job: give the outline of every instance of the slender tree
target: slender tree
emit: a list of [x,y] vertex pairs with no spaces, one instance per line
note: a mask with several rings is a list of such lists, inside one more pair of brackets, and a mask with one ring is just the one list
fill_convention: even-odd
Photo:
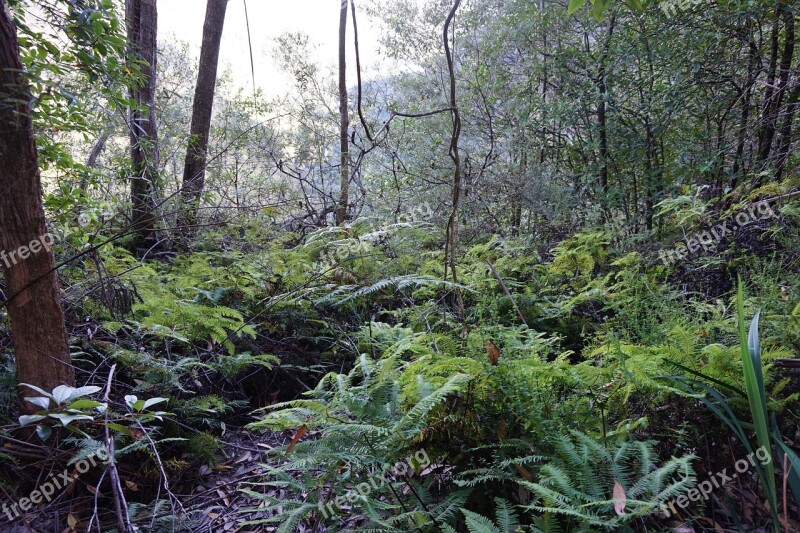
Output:
[[599,173],[599,185],[603,196],[603,204],[607,201],[606,194],[607,196],[609,188],[608,181],[608,163],[609,159],[608,148],[607,105],[608,98],[607,75],[607,66],[611,41],[613,35],[616,19],[612,14],[607,27],[607,31],[599,61],[597,76],[595,80],[598,91],[597,115],[598,119],[599,151],[600,166]]
[[183,199],[183,209],[181,225],[187,229],[196,223],[197,214],[204,185],[205,172],[214,97],[217,77],[218,61],[222,34],[227,4],[227,0],[208,0],[204,26],[197,82],[195,92],[189,140],[185,160],[182,195]]
[[340,199],[336,211],[336,225],[341,225],[346,221],[349,203],[350,161],[349,152],[349,138],[348,134],[349,126],[348,97],[346,78],[346,33],[348,13],[347,0],[342,0],[340,10],[339,37],[339,92],[340,114],[340,142],[341,164],[341,186]]
[[[0,238],[0,261],[6,282],[6,300],[14,342],[18,381],[50,390],[61,384],[74,385],[74,373],[72,368],[63,311],[60,304],[60,292],[51,249],[52,239],[48,234],[42,200],[42,189],[30,107],[31,93],[23,73],[16,30],[4,0],[0,0]],[[23,408],[30,413],[35,406],[23,402]],[[32,391],[21,388],[20,397],[29,396]]]
[[156,73],[157,49],[157,11],[156,0],[126,0],[125,12],[130,58],[139,63],[141,75],[140,82],[130,88],[130,95],[135,104],[130,110],[129,124],[132,173],[131,182],[132,230],[135,248],[149,247],[155,244],[156,240],[155,194],[159,154],[158,147],[158,128],[155,113]]

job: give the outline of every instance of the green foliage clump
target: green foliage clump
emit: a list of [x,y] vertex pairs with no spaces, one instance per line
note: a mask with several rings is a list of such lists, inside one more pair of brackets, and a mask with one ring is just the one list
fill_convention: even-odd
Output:
[[[396,355],[375,361],[363,354],[349,374],[328,374],[310,394],[310,398],[273,405],[263,419],[250,425],[251,429],[302,429],[301,436],[307,431],[315,437],[272,452],[277,460],[288,454],[282,465],[268,467],[273,480],[258,484],[269,487],[289,487],[295,496],[290,499],[277,499],[252,490],[245,491],[253,497],[283,506],[285,513],[257,523],[281,523],[280,531],[291,531],[299,521],[312,516],[320,517],[321,510],[330,502],[345,494],[347,489],[369,483],[370,479],[418,452],[417,448],[425,441],[427,429],[444,415],[444,405],[465,391],[471,377],[458,373],[441,386],[423,387],[416,397],[402,400],[398,380],[403,364]],[[448,520],[454,509],[453,498],[463,504],[466,495],[453,494],[444,501],[433,503],[430,494],[431,478],[424,483],[416,479],[420,472],[413,469],[401,475],[395,475],[370,492],[363,502],[363,510],[368,523],[365,527],[383,526],[397,532],[410,517],[420,528]],[[299,471],[299,479],[290,475]],[[426,457],[431,451],[422,450]]]
[[218,438],[206,432],[198,432],[192,434],[185,443],[185,449],[193,457],[199,460],[212,465],[218,464],[218,454],[222,449],[222,445]]
[[601,232],[592,232],[588,233],[579,233],[557,245],[552,251],[553,259],[549,268],[554,275],[566,277],[568,286],[577,289],[588,283],[597,266],[602,266],[608,255],[607,248],[610,242],[609,236]]
[[[690,463],[695,456],[674,457],[660,466],[655,466],[659,461],[653,449],[654,442],[631,441],[608,447],[575,430],[570,437],[562,436],[556,440],[554,457],[540,469],[538,482],[519,481],[521,485],[531,490],[535,500],[528,508],[540,513],[557,515],[564,523],[566,531],[586,531],[591,527],[616,531],[632,521],[659,513],[670,500],[680,497],[694,487],[696,479]],[[615,512],[614,505],[619,502],[624,503],[624,513]]]

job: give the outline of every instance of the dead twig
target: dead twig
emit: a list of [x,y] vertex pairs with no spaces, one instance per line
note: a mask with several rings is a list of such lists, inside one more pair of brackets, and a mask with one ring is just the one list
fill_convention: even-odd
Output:
[[[108,461],[107,471],[111,479],[111,486],[114,499],[114,503],[117,522],[117,528],[120,533],[128,533],[133,531],[132,525],[129,519],[127,511],[128,507],[122,487],[115,460],[115,449],[114,440],[109,430],[108,409],[105,410],[105,422],[104,427]],[[111,386],[116,365],[111,366],[104,396],[104,400],[108,405]]]

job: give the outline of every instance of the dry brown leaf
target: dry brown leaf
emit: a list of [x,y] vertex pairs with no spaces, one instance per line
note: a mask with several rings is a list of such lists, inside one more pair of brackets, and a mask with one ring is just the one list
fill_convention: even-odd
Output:
[[490,339],[485,342],[485,346],[490,361],[493,366],[497,366],[499,358],[501,354],[500,351],[497,347]]
[[78,520],[73,514],[69,514],[67,518],[67,523],[70,528],[74,530],[76,528],[78,524]]
[[308,426],[304,425],[300,427],[287,448],[286,452],[287,456],[291,452],[302,437],[306,434]]
[[129,489],[134,492],[138,492],[140,489],[139,485],[129,480],[125,480],[125,483],[128,488]]
[[532,481],[533,477],[531,473],[521,465],[515,464],[514,466],[517,473],[528,481]]
[[[719,523],[712,519],[707,517],[702,517],[697,520],[701,523],[707,524],[708,528],[712,528],[718,533],[725,533],[725,530]],[[689,528],[690,532],[693,533],[695,532],[695,529]],[[687,528],[690,526],[686,526]]]
[[506,435],[507,423],[505,419],[501,419],[498,425],[498,429],[497,431],[498,435],[498,439],[502,441],[506,438]]
[[234,462],[234,464],[236,464],[250,460],[252,456],[251,452],[247,451],[247,452],[241,454]]
[[624,516],[625,515],[624,511],[626,506],[627,497],[624,488],[619,481],[615,481],[613,489],[614,508],[617,515],[620,516]]

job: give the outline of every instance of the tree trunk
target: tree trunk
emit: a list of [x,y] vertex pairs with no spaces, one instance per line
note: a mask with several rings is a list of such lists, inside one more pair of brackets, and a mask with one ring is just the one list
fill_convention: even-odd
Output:
[[[52,238],[47,231],[42,200],[42,190],[30,108],[28,104],[32,99],[29,87],[24,78],[15,28],[4,2],[0,1],[0,106],[0,185],[0,261],[7,284],[7,305],[14,342],[18,382],[31,384],[48,391],[61,384],[74,385],[74,373],[70,361],[70,354],[53,254],[51,250]],[[32,395],[30,390],[21,387],[20,398]],[[25,412],[36,411],[34,405],[23,403]]]
[[776,181],[780,181],[786,169],[785,168],[790,152],[790,148],[792,140],[792,123],[798,107],[798,101],[800,98],[800,82],[795,82],[796,84],[789,93],[786,105],[786,110],[783,123],[781,129],[781,139],[777,153],[776,172]]
[[612,16],[609,21],[607,34],[603,47],[599,64],[597,78],[597,86],[599,95],[597,112],[599,129],[599,153],[600,159],[599,182],[600,188],[603,195],[602,203],[605,205],[607,201],[608,185],[608,158],[607,121],[607,101],[606,64],[608,59],[611,40],[613,35],[616,17]]
[[[767,166],[770,157],[786,86],[788,81],[795,44],[795,37],[794,14],[791,7],[780,1],[776,14],[776,24],[773,30],[770,69],[762,118],[762,125],[759,138],[758,160],[761,164],[760,170],[764,170]],[[774,90],[772,89],[775,77],[775,61],[777,45],[777,17],[783,18],[786,36],[781,57],[777,86]],[[754,180],[754,187],[760,186],[763,181],[763,177],[760,173]]]
[[130,89],[130,97],[137,105],[130,109],[130,137],[132,170],[131,187],[132,217],[131,231],[136,249],[147,249],[157,243],[155,208],[154,198],[157,178],[157,169],[159,156],[157,123],[155,113],[156,68],[157,52],[157,13],[156,0],[126,0],[125,13],[130,55],[138,61],[143,61],[138,65],[142,75],[141,85]]
[[748,59],[747,76],[744,85],[744,93],[742,99],[742,109],[740,118],[736,152],[734,159],[730,188],[735,189],[738,184],[740,169],[743,177],[747,170],[744,159],[744,152],[750,112],[752,88],[757,76],[755,72],[758,58],[758,49],[755,42],[751,18],[748,14],[747,22],[748,42]]
[[93,145],[85,164],[86,170],[83,174],[79,183],[79,190],[83,192],[87,191],[89,184],[90,171],[95,168],[98,160],[104,150],[113,130],[113,124],[109,124],[106,128],[103,129]]
[[191,233],[187,229],[196,224],[198,210],[204,186],[204,181],[215,88],[217,79],[218,60],[226,10],[227,0],[208,0],[203,32],[203,36],[190,132],[185,161],[182,192],[183,212],[180,222],[185,234]]
[[347,2],[342,1],[340,12],[339,39],[339,83],[340,117],[341,188],[340,199],[336,211],[336,224],[341,225],[346,221],[349,203],[349,139],[348,135],[349,125],[348,96],[346,80],[346,33],[348,10]]

